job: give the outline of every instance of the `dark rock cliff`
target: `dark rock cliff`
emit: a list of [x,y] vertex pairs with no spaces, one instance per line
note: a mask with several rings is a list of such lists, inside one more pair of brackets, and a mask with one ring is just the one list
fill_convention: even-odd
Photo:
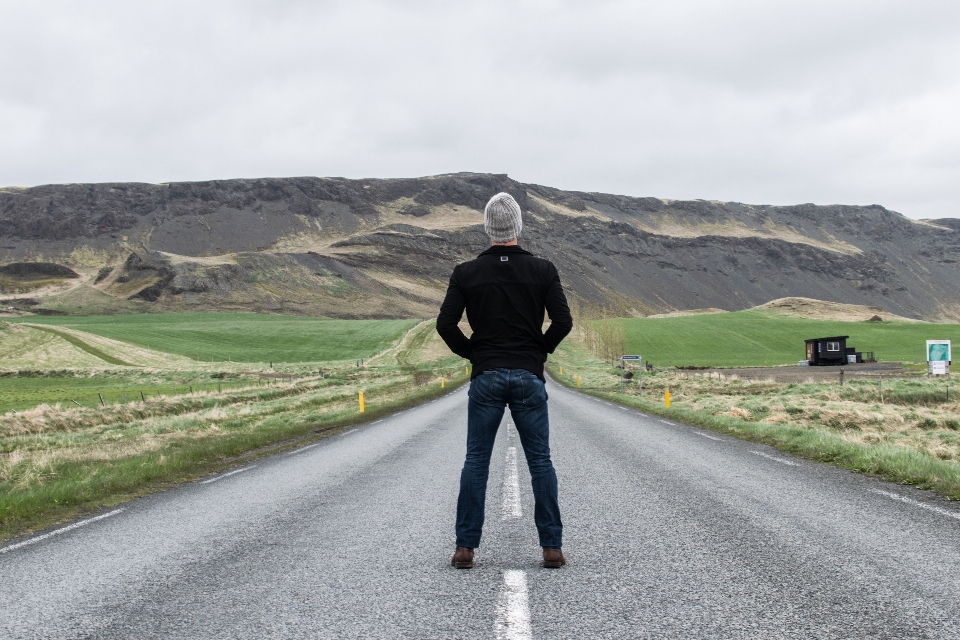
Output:
[[506,176],[466,173],[415,179],[373,180],[306,178],[213,181],[197,183],[57,185],[0,190],[0,264],[52,261],[87,275],[83,285],[118,300],[132,299],[159,309],[225,309],[276,310],[350,317],[427,316],[434,313],[452,266],[481,252],[487,243],[482,230],[482,207],[493,193],[509,190],[520,203],[525,215],[521,244],[556,263],[575,305],[589,313],[644,314],[691,308],[744,309],[779,297],[798,296],[877,306],[902,316],[960,320],[960,220],[914,221],[880,206],[816,205],[773,206],[711,201],[678,201],[565,191],[515,182]]

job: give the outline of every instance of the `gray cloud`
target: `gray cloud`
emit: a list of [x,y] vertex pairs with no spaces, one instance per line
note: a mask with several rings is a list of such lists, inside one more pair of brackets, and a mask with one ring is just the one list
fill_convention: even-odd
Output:
[[960,217],[960,4],[948,1],[660,2],[421,2],[0,2],[0,185],[90,181],[162,181],[291,175],[414,176],[465,170],[507,173],[520,180],[571,189],[676,198],[708,198],[760,203],[879,203],[914,217]]

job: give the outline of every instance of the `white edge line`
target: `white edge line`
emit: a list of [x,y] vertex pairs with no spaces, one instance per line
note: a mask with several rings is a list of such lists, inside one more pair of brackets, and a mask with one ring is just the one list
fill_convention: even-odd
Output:
[[224,478],[240,473],[244,472],[251,469],[257,465],[252,465],[250,466],[234,470],[213,478],[199,482],[202,484],[206,484],[218,481]]
[[896,493],[878,489],[869,489],[871,492],[889,497],[889,498],[938,513],[956,519],[960,519],[960,513],[952,511],[911,499]]
[[315,442],[317,443],[310,444],[289,452],[285,455],[294,455],[320,445],[322,442]]
[[716,441],[720,441],[723,439],[722,438],[704,433],[703,432],[695,431],[696,434],[703,437]]
[[357,428],[353,428],[339,435],[344,436],[357,431],[358,430]]
[[90,518],[47,533],[0,549],[0,555],[35,543],[59,534],[67,532],[94,522],[100,520],[116,515],[126,510],[122,508]]
[[762,457],[790,466],[800,466],[796,462],[775,456],[759,451],[751,450],[752,454]]

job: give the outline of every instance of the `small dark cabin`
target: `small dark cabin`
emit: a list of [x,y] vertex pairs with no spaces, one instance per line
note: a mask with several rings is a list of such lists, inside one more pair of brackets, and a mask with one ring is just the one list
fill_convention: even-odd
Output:
[[806,346],[806,358],[810,365],[844,365],[848,363],[848,355],[854,355],[857,362],[863,362],[861,353],[856,352],[854,347],[847,347],[846,341],[850,336],[832,336],[805,340]]

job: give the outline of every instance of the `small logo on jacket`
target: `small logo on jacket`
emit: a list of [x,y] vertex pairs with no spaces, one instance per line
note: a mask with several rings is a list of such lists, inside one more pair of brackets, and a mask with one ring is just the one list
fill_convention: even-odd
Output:
[[508,256],[501,256],[500,259],[500,261],[504,262],[508,261]]

